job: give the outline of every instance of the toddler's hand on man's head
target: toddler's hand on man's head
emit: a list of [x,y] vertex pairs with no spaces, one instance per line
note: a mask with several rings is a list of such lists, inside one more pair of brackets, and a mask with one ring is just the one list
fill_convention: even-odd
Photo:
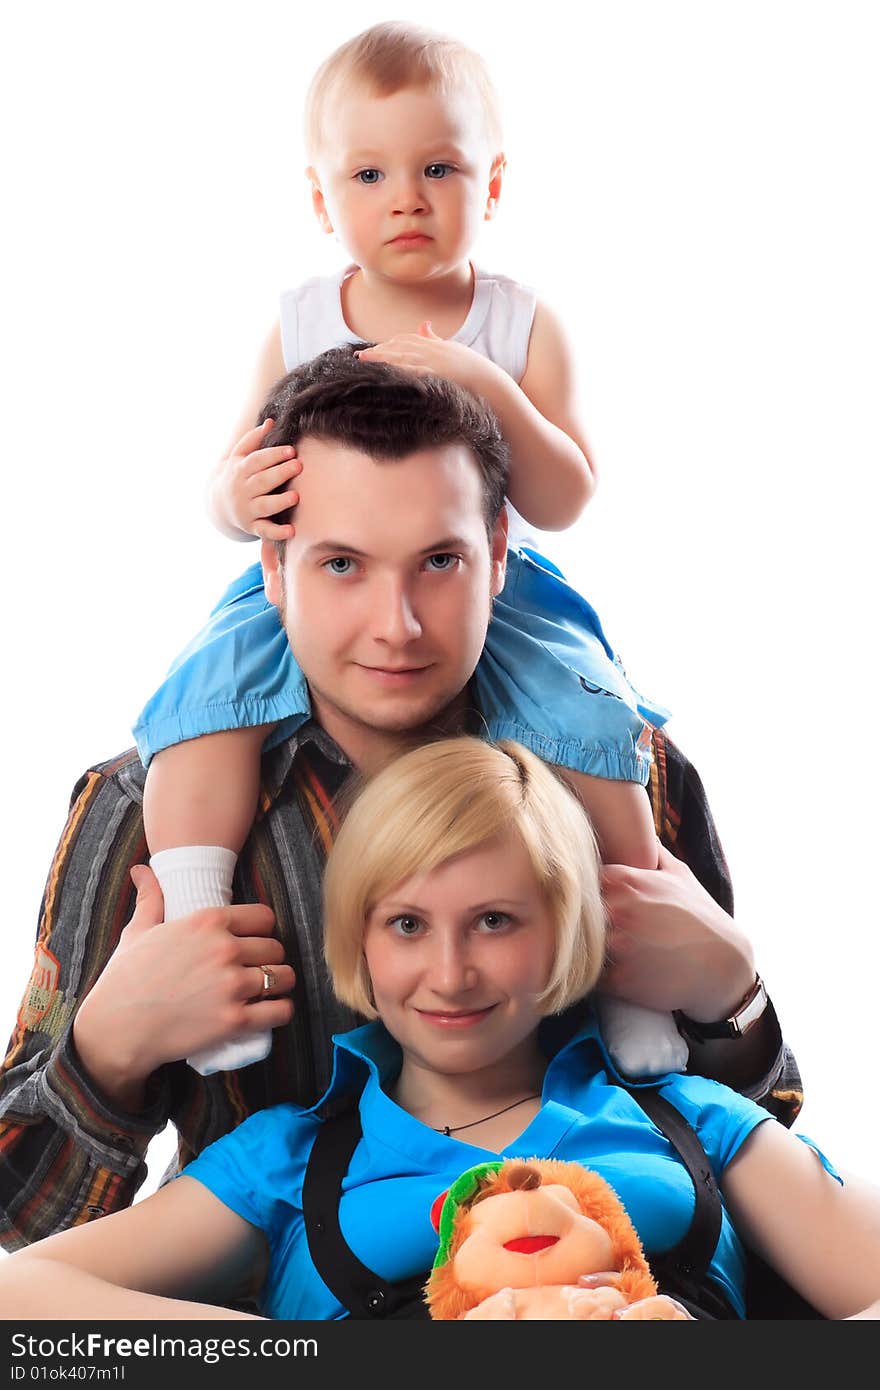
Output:
[[292,522],[274,520],[280,515],[295,507],[299,500],[299,493],[286,485],[303,470],[293,445],[263,446],[263,441],[272,429],[275,420],[268,418],[259,425],[248,431],[237,443],[226,461],[220,485],[224,494],[228,516],[240,530],[265,540],[280,541],[289,539],[296,533]]
[[429,321],[423,321],[415,333],[400,334],[358,353],[359,360],[383,362],[418,375],[434,375],[454,382],[465,389],[478,394],[487,374],[498,370],[486,357],[463,344],[450,339],[443,339],[434,333]]

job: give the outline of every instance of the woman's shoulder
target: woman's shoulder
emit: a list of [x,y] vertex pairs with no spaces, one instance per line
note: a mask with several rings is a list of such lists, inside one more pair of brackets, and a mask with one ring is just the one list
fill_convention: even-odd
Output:
[[313,1131],[321,1122],[313,1107],[307,1107],[291,1102],[281,1102],[256,1111],[240,1123],[231,1133],[237,1134],[248,1142],[263,1140],[274,1133],[281,1135],[298,1133],[302,1130]]
[[211,1192],[225,1205],[256,1227],[268,1232],[277,1228],[283,1212],[296,1205],[302,1186],[302,1179],[320,1122],[315,1115],[294,1104],[281,1104],[253,1113],[234,1129],[205,1148],[181,1173],[181,1177],[194,1179]]
[[356,1104],[367,1078],[372,1075],[376,1086],[399,1070],[399,1049],[380,1024],[373,1022],[333,1036],[333,1058],[331,1076],[326,1089],[314,1105],[308,1107],[291,1102],[282,1102],[254,1112],[216,1143],[234,1147],[244,1154],[253,1154],[257,1159],[270,1152],[308,1153],[319,1128],[327,1115]]
[[313,1111],[292,1103],[281,1103],[253,1113],[232,1130],[209,1145],[195,1160],[195,1164],[212,1163],[226,1166],[253,1167],[254,1172],[265,1171],[277,1162],[296,1162],[308,1154],[321,1121]]
[[728,1163],[747,1136],[760,1124],[774,1117],[753,1100],[716,1081],[698,1075],[678,1074],[665,1080],[659,1087],[660,1094],[677,1108],[695,1131],[716,1168],[722,1168]]

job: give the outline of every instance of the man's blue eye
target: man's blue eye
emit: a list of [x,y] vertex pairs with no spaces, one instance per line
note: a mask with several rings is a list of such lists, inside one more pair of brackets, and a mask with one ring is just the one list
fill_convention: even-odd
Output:
[[362,184],[371,185],[379,182],[383,176],[379,170],[374,168],[368,168],[358,172],[356,177]]
[[445,572],[452,568],[457,560],[456,556],[450,553],[439,553],[428,557],[427,563],[428,567],[436,572]]
[[430,179],[442,179],[448,175],[454,169],[449,163],[436,162],[425,167],[425,176]]
[[338,575],[346,575],[350,573],[353,566],[353,561],[348,557],[335,557],[325,562],[325,567],[331,574]]

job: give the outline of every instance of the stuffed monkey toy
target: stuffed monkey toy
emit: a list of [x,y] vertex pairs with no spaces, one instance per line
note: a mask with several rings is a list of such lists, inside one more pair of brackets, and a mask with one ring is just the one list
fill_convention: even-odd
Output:
[[659,1294],[637,1234],[619,1198],[604,1178],[575,1162],[533,1159],[489,1162],[468,1170],[434,1204],[431,1215],[441,1243],[426,1289],[426,1299],[433,1319],[648,1320],[685,1320],[691,1316],[672,1299]]

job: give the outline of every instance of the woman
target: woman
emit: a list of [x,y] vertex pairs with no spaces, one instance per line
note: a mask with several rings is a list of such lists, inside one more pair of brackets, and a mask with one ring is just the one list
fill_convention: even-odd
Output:
[[601,969],[605,933],[595,845],[581,806],[545,765],[519,746],[453,738],[407,753],[370,781],[352,806],[329,859],[325,882],[326,957],[339,998],[375,1021],[335,1040],[334,1077],[323,1100],[310,1111],[286,1104],[258,1113],[208,1149],[172,1183],[133,1208],[36,1244],[0,1265],[0,1301],[11,1317],[246,1318],[212,1302],[253,1296],[269,1318],[332,1318],[390,1310],[406,1316],[437,1252],[431,1205],[462,1171],[492,1156],[577,1159],[605,1177],[621,1197],[651,1258],[680,1248],[692,1229],[695,1184],[649,1111],[649,1094],[666,1101],[693,1126],[722,1189],[724,1204],[706,1261],[704,1290],[728,1315],[743,1316],[744,1239],[826,1317],[880,1317],[880,1199],[839,1179],[819,1153],[746,1099],[705,1078],[671,1075],[654,1087],[628,1090],[618,1082],[589,1009],[575,1022],[558,1014],[593,988]]

